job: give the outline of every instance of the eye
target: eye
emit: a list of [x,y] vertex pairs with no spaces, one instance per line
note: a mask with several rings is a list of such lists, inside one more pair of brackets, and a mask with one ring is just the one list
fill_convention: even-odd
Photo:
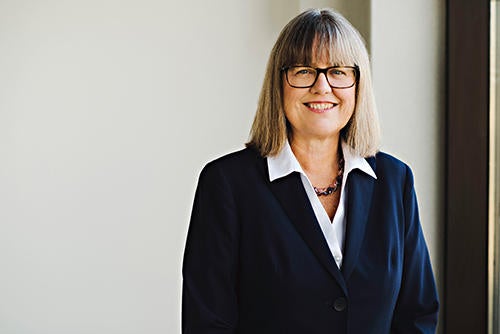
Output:
[[291,69],[294,76],[306,76],[313,75],[315,74],[315,70],[313,68],[305,67],[295,67]]
[[342,69],[337,68],[333,68],[329,71],[330,75],[337,76],[346,76],[348,75],[346,71]]

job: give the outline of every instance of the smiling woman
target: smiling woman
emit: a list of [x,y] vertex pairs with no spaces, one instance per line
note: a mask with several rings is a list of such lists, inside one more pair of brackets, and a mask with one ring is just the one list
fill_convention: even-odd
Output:
[[369,58],[361,36],[345,18],[330,9],[311,9],[295,17],[283,29],[271,53],[249,142],[246,149],[225,156],[209,163],[201,173],[195,197],[184,257],[182,327],[184,333],[324,333],[332,330],[337,333],[434,333],[437,321],[438,299],[431,265],[420,223],[412,173],[407,165],[393,157],[379,151],[379,127],[372,90]]

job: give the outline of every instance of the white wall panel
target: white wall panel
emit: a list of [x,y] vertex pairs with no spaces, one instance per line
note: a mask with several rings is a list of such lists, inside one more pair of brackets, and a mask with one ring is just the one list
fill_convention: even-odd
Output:
[[107,333],[179,333],[180,307],[181,259],[196,179],[203,165],[212,158],[243,146],[248,134],[269,52],[279,30],[298,9],[284,1],[146,1],[126,0],[47,1],[8,0],[0,2],[0,264],[0,332],[8,334]]

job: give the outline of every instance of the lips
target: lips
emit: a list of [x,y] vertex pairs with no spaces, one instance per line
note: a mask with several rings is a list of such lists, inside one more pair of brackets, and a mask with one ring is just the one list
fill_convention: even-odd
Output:
[[326,102],[310,102],[308,103],[304,103],[305,106],[315,111],[325,111],[333,108],[338,105],[336,103]]

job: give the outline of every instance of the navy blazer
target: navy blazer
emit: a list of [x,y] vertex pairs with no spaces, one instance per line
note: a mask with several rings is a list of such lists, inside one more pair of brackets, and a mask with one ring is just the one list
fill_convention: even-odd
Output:
[[183,334],[208,333],[270,334],[371,333],[435,333],[438,312],[438,297],[427,248],[420,225],[412,174],[409,166],[382,152],[367,160],[377,175],[376,180],[359,170],[353,170],[348,176],[347,221],[343,264],[340,270],[335,263],[306,194],[298,173],[270,182],[267,167],[267,161],[252,149],[248,148],[220,158],[208,164],[201,173],[194,202],[183,262],[182,327]]

